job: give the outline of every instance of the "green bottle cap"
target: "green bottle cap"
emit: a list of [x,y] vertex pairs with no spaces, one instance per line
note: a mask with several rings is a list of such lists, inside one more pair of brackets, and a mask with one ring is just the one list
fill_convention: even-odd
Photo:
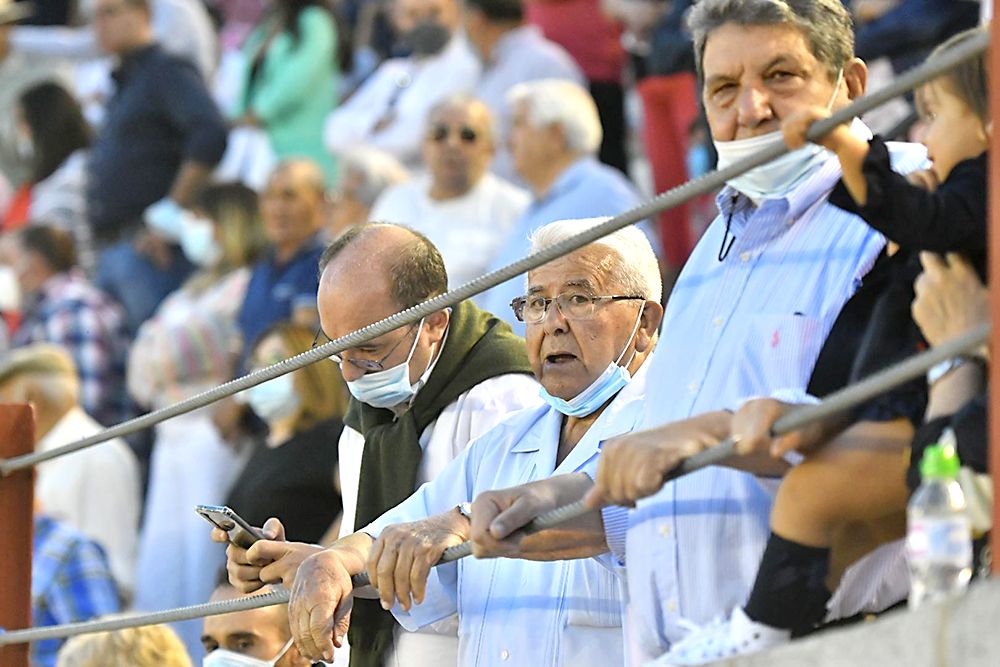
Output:
[[926,447],[920,466],[920,471],[923,479],[954,479],[959,471],[960,463],[954,446],[949,444],[936,444]]

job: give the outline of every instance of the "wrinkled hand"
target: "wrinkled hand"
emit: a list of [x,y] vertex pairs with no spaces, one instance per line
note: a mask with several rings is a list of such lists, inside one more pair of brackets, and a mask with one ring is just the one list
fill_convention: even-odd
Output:
[[905,176],[908,182],[913,185],[920,187],[933,193],[940,184],[937,174],[931,169],[924,169],[910,172]]
[[919,257],[925,271],[914,282],[915,298],[911,307],[913,317],[928,342],[935,346],[952,339],[980,325],[990,321],[988,291],[969,262],[959,255],[949,254],[945,257],[932,253],[923,252]]
[[715,412],[668,424],[654,429],[621,436],[604,442],[599,460],[595,488],[586,495],[585,502],[589,507],[597,508],[610,504],[632,507],[640,499],[653,495],[661,489],[665,476],[685,459],[704,449],[717,444],[729,434],[731,416],[727,413]]
[[[830,111],[823,107],[811,107],[791,114],[782,121],[781,129],[785,143],[790,150],[798,149],[808,143],[807,132],[814,122],[827,118],[831,115]],[[826,135],[816,140],[816,143],[834,152],[838,152],[846,143],[856,139],[851,133],[847,124],[840,124]]]
[[455,509],[423,520],[389,526],[381,534],[370,551],[367,566],[370,580],[378,591],[381,604],[384,609],[390,609],[397,599],[403,610],[409,611],[411,604],[422,604],[426,591],[426,583],[431,568],[438,562],[446,548],[465,542],[469,529],[468,521]]
[[313,555],[302,562],[292,587],[288,610],[290,629],[297,649],[307,660],[333,662],[334,647],[340,648],[349,627],[353,598],[352,570],[361,571],[363,565],[357,553],[335,547],[331,547]]

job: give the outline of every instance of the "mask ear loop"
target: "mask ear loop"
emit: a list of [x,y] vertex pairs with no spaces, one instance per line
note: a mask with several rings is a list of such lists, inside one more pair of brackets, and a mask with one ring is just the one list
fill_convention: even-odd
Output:
[[844,74],[844,70],[842,66],[838,71],[838,74],[835,82],[834,91],[826,107],[826,111],[829,112],[832,110],[833,104],[836,99],[840,87],[844,80],[843,76]]
[[[628,339],[627,340],[624,348],[615,362],[615,365],[619,365],[627,350],[629,345],[639,329],[643,312],[645,307],[645,302],[642,302],[635,325]],[[633,353],[626,366],[630,365],[636,355],[636,351],[633,348]]]
[[269,661],[272,666],[276,664],[290,649],[293,643],[294,639],[292,636],[286,643],[276,656]]

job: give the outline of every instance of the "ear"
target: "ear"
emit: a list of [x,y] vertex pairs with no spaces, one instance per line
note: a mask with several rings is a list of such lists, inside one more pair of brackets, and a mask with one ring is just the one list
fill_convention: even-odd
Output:
[[664,312],[663,307],[658,302],[646,300],[645,304],[636,335],[635,349],[637,354],[646,352],[651,350],[654,344],[656,337]]
[[445,331],[450,320],[450,313],[446,310],[440,310],[426,317],[424,322],[424,326],[430,338],[431,342],[437,342],[443,339]]
[[852,58],[847,64],[844,69],[844,80],[847,85],[849,99],[854,100],[864,95],[867,87],[867,80],[868,72],[866,64],[859,58]]

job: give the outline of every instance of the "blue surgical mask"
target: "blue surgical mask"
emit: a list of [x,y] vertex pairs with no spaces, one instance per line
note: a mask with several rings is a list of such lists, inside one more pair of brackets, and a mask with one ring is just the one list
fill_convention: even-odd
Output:
[[[779,199],[788,195],[833,154],[817,144],[808,143],[802,147],[770,162],[759,166],[727,181],[728,185],[757,202],[767,199]],[[714,141],[718,156],[717,169],[721,170],[741,160],[778,145],[785,145],[781,130],[747,139],[728,141]],[[843,73],[842,69],[837,77],[833,95],[827,105],[827,111],[831,108],[841,84]]]
[[215,649],[204,657],[202,663],[203,667],[273,667],[277,662],[289,649],[292,643],[291,638],[277,655],[270,660],[264,660],[224,649]]
[[391,408],[402,404],[412,399],[418,390],[421,383],[412,386],[409,380],[409,363],[414,353],[424,321],[421,318],[414,341],[404,362],[382,371],[367,373],[357,379],[346,383],[351,394],[356,400],[376,408]]
[[[614,362],[610,362],[604,372],[579,394],[568,401],[558,397],[553,396],[543,387],[540,391],[541,398],[553,408],[564,415],[577,418],[586,416],[595,412],[630,382],[631,376],[627,368],[628,363],[624,366],[619,365],[639,327],[644,307],[644,303],[639,312],[635,326],[618,358]],[[633,351],[632,359],[636,355]]]
[[182,219],[180,235],[180,246],[187,259],[199,267],[209,267],[215,264],[222,257],[222,250],[214,236],[215,232],[213,223],[208,219],[186,216]]
[[295,389],[293,375],[289,373],[250,388],[246,392],[246,401],[254,412],[265,422],[272,422],[291,417],[301,407],[301,400]]

